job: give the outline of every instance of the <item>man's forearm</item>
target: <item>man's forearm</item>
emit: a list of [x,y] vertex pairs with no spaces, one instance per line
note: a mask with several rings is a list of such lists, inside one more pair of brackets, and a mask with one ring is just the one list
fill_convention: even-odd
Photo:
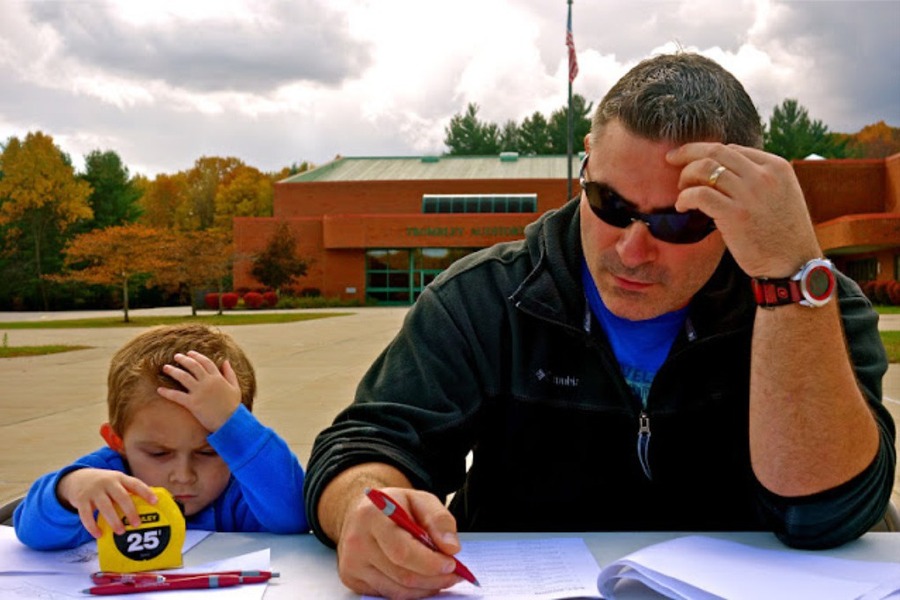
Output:
[[413,488],[412,484],[404,474],[394,467],[383,463],[365,463],[351,467],[334,478],[323,490],[317,509],[318,518],[323,531],[334,543],[338,542],[343,525],[344,518],[351,503],[359,501],[366,487],[402,487]]
[[753,469],[760,482],[772,492],[784,496],[798,496],[811,494],[840,485],[863,471],[872,461],[878,451],[879,437],[875,420],[858,386],[849,358],[836,301],[824,307],[815,308],[793,305],[769,309],[758,309],[754,329],[751,369],[750,417],[750,446]]

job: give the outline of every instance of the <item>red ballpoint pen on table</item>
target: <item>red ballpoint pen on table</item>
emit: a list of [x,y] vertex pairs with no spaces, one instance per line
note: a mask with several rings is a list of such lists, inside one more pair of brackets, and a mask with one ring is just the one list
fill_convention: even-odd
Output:
[[143,593],[161,591],[196,589],[206,589],[230,587],[245,583],[239,575],[195,575],[191,577],[184,577],[161,581],[153,580],[113,583],[98,585],[82,591],[85,593],[93,595],[109,595]]
[[[443,554],[426,531],[413,520],[406,511],[384,492],[371,488],[365,488],[365,494],[377,508],[397,524],[426,546],[435,551]],[[454,573],[480,588],[480,583],[464,564],[452,556],[456,564]]]
[[129,583],[147,583],[169,581],[180,579],[208,576],[235,575],[241,578],[240,583],[250,584],[255,583],[263,583],[280,576],[278,572],[254,570],[232,570],[230,571],[184,573],[148,572],[122,573],[118,572],[99,571],[91,574],[91,578],[94,584]]

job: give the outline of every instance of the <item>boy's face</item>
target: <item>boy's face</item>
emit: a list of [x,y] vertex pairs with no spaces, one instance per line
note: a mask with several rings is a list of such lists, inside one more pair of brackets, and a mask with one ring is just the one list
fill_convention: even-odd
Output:
[[136,408],[123,434],[123,454],[129,465],[133,476],[152,486],[164,487],[184,506],[184,515],[189,516],[197,513],[210,504],[224,491],[230,478],[230,470],[224,462],[206,440],[208,433],[189,411],[166,399],[158,397]]

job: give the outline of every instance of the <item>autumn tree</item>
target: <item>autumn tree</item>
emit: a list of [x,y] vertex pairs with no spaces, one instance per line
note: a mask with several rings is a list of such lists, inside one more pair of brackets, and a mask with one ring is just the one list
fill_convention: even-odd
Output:
[[101,229],[114,225],[119,225],[134,222],[140,214],[140,207],[138,203],[142,191],[130,177],[128,168],[123,163],[117,153],[109,150],[103,152],[95,150],[85,156],[85,172],[80,178],[91,185],[92,191],[88,199],[93,212],[93,219],[88,225],[90,229]]
[[220,184],[215,196],[215,226],[220,229],[231,230],[233,217],[250,216],[256,217],[272,215],[273,195],[273,184],[271,179],[256,168],[244,165],[240,165],[234,169],[229,178]]
[[174,267],[175,245],[172,235],[166,231],[137,224],[129,224],[91,231],[77,236],[68,243],[64,251],[66,272],[52,277],[56,281],[78,281],[86,283],[121,287],[124,321],[129,323],[129,285],[141,279],[148,288],[159,281],[159,275]]
[[242,161],[233,157],[222,158],[218,157],[201,157],[195,161],[194,167],[186,172],[187,190],[187,218],[184,229],[207,229],[214,226],[216,210],[216,196],[221,185],[229,182],[238,168],[245,165]]
[[289,284],[296,278],[306,274],[308,266],[306,261],[297,255],[296,240],[287,223],[281,222],[262,253],[256,256],[253,261],[251,273],[260,283],[277,291]]
[[172,260],[169,265],[156,271],[155,281],[161,285],[185,290],[189,297],[192,315],[197,315],[197,292],[214,284],[221,295],[224,280],[230,274],[234,251],[230,231],[209,229],[200,231],[173,231],[168,258]]
[[846,136],[848,150],[854,157],[863,158],[885,158],[894,154],[900,153],[900,128],[887,125],[883,120],[877,123],[868,125],[857,133]]
[[776,106],[768,125],[764,130],[764,149],[768,152],[778,155],[788,160],[801,159],[813,154],[828,158],[845,158],[847,152],[844,144],[837,139],[820,120],[811,120],[806,109],[793,99],[785,99],[780,106]]
[[142,213],[139,222],[150,227],[170,229],[192,229],[194,224],[189,203],[187,178],[184,172],[180,172],[172,175],[164,174],[157,175],[152,182],[148,183],[145,191],[139,202]]
[[[91,193],[91,185],[77,178],[70,160],[54,143],[51,137],[40,132],[27,133],[23,141],[14,136],[8,140],[0,154],[0,225],[4,247],[4,276],[12,272],[28,279],[18,282],[20,289],[35,288],[45,311],[49,308],[46,274],[55,272],[60,268],[59,251],[64,242],[64,235],[77,221],[90,219],[93,215],[88,199]],[[17,264],[19,269],[8,269],[10,263]]]

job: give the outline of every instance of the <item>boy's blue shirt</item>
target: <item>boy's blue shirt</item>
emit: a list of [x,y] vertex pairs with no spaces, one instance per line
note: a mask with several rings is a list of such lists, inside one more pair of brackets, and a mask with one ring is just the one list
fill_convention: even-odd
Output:
[[[262,425],[245,406],[241,405],[220,429],[208,436],[208,441],[229,467],[232,475],[225,490],[215,501],[200,512],[186,519],[187,528],[217,531],[292,533],[307,532],[309,528],[304,512],[302,495],[304,472],[298,460],[284,441],[271,429]],[[36,481],[15,511],[13,521],[18,538],[31,548],[42,550],[71,548],[94,540],[81,523],[77,513],[63,506],[57,498],[56,489],[61,477],[74,470],[88,467],[129,472],[120,454],[106,446],[55,472],[45,475]]]

